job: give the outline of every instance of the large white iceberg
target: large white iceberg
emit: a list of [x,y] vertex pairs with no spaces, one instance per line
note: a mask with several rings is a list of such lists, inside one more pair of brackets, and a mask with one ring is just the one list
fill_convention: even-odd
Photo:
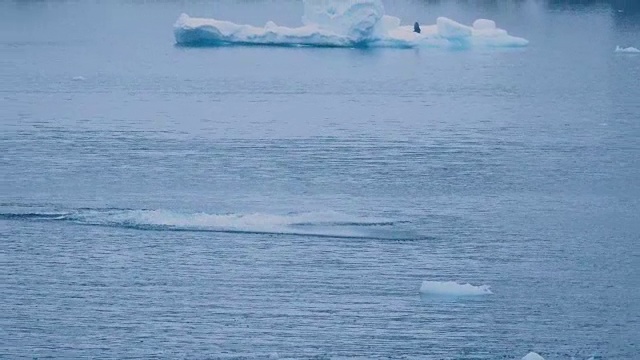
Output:
[[186,14],[181,14],[174,25],[174,33],[177,44],[189,46],[262,45],[287,46],[336,47],[391,47],[410,48],[423,46],[453,48],[486,47],[522,47],[528,44],[528,40],[510,35],[504,30],[497,28],[494,21],[483,19],[476,20],[472,26],[466,26],[444,17],[437,18],[436,24],[423,26],[420,33],[413,32],[413,25],[401,25],[401,19],[385,14],[381,0],[304,0],[304,13],[302,17],[302,27],[290,27],[280,26],[271,21],[267,22],[264,27],[239,24],[222,20],[190,17]]

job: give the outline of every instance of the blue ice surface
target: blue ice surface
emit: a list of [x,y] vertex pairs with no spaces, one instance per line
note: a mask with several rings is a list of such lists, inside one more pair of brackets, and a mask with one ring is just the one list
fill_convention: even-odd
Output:
[[[605,5],[561,6],[530,2],[492,6],[385,2],[386,13],[432,25],[440,14],[470,25],[475,18],[487,18],[531,42],[523,49],[356,49],[241,47],[203,48],[176,47],[171,27],[181,12],[243,24],[263,24],[269,20],[293,28],[300,22],[300,2],[104,2],[44,2],[0,2],[0,303],[0,358],[266,358],[275,353],[282,358],[429,358],[520,359],[532,351],[547,359],[634,359],[638,353],[638,251],[640,182],[639,57],[613,53],[616,45],[638,47],[637,11],[614,12]],[[491,286],[492,295],[439,298],[420,295],[422,281],[450,281]]]

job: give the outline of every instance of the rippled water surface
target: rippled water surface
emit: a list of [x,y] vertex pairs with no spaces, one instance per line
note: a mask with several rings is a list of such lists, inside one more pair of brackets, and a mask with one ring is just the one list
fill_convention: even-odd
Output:
[[[639,356],[640,312],[640,55],[613,53],[616,45],[640,47],[640,11],[603,4],[574,6],[528,1],[476,5],[450,2],[387,2],[387,12],[411,22],[433,23],[439,14],[467,23],[481,17],[492,18],[511,33],[531,41],[525,49],[332,49],[248,47],[190,48],[175,47],[171,26],[181,12],[255,24],[271,21],[296,26],[303,8],[299,2],[38,2],[4,1],[0,7],[0,358],[346,358],[519,359],[532,350],[549,359],[632,359]],[[488,285],[461,296],[420,293],[422,281]]]

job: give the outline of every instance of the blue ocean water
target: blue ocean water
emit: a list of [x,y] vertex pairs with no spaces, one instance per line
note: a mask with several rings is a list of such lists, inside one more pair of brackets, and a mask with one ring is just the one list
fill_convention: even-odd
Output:
[[[175,46],[171,27],[180,13],[260,25],[269,20],[295,27],[300,21],[301,2],[120,1],[0,1],[0,343],[0,358],[318,358],[519,359],[532,350],[549,359],[637,359],[640,329],[640,55],[613,53],[616,45],[640,47],[640,11],[632,3],[575,5],[558,2],[385,2],[387,12],[409,22],[434,23],[437,16],[447,16],[467,24],[478,18],[495,19],[500,27],[531,42],[524,49],[352,49],[245,47],[191,48]],[[489,285],[492,293],[480,296],[431,296],[419,293],[423,280]]]

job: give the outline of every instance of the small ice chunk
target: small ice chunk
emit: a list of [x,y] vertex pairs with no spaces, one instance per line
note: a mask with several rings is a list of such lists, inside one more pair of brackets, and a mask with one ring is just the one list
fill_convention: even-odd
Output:
[[620,46],[617,46],[615,50],[616,53],[640,53],[640,49],[634,47],[630,47],[624,48]]
[[265,25],[265,29],[270,30],[277,29],[278,27],[278,25],[273,21],[268,21]]
[[71,79],[74,81],[82,81],[86,80],[86,78],[82,76],[76,76]]
[[437,17],[436,23],[439,35],[444,38],[449,39],[455,38],[456,39],[460,39],[470,37],[472,34],[472,29],[469,27],[452,20],[445,17]]
[[475,286],[467,283],[465,284],[461,284],[451,281],[441,282],[443,281],[423,281],[420,290],[421,293],[434,295],[455,296],[471,296],[492,294],[489,286],[485,285]]
[[496,29],[496,25],[495,21],[486,19],[476,19],[473,24],[473,28],[477,30],[494,30]]
[[544,360],[544,358],[538,354],[534,352],[529,352],[528,354],[524,356],[521,360]]
[[174,27],[188,27],[190,26],[189,22],[191,21],[191,17],[187,14],[182,12],[174,24]]
[[384,7],[381,0],[328,1],[326,0],[304,0],[304,14],[302,18],[303,25],[313,25],[336,34],[345,34],[353,40],[357,42],[365,41],[374,37],[378,29],[378,25],[384,14]]
[[382,18],[383,29],[387,31],[389,31],[397,28],[400,27],[401,21],[401,19],[397,17],[388,15],[384,15]]

